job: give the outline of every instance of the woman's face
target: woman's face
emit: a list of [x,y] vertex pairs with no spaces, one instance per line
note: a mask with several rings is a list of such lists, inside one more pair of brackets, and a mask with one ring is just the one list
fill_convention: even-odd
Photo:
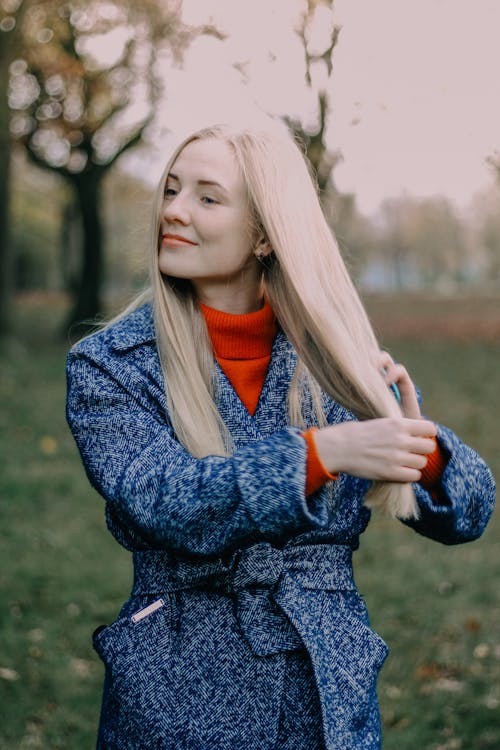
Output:
[[208,138],[192,141],[184,147],[173,164],[167,179],[160,225],[159,268],[164,275],[191,280],[199,298],[208,305],[218,307],[221,295],[226,300],[240,293],[251,296],[260,286],[262,268],[254,256],[255,244],[252,237],[251,220],[245,183],[231,147],[222,140]]

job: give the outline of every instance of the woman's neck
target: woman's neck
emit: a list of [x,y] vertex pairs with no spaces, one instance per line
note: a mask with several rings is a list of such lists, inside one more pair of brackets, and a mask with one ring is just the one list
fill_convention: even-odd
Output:
[[219,286],[212,284],[208,288],[198,285],[195,289],[199,301],[208,307],[223,312],[236,315],[248,314],[260,310],[264,304],[264,294],[261,282],[257,287],[253,284],[246,285],[242,284],[236,289],[232,286],[228,286],[224,282]]

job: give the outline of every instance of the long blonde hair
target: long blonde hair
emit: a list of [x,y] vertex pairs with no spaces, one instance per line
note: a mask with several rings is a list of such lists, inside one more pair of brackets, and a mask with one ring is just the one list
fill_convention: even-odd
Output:
[[[232,449],[230,436],[216,406],[214,391],[214,356],[204,320],[189,282],[163,277],[158,266],[158,245],[165,181],[175,160],[184,147],[193,140],[207,138],[221,139],[232,147],[247,186],[249,202],[257,224],[274,250],[263,268],[264,289],[280,325],[295,348],[298,356],[298,366],[289,391],[289,422],[304,427],[301,409],[301,394],[305,382],[311,392],[319,426],[325,423],[321,407],[321,389],[348,409],[360,420],[390,416],[401,416],[401,410],[375,366],[380,347],[320,206],[317,189],[303,154],[290,136],[275,127],[252,129],[217,125],[194,132],[177,147],[168,162],[159,184],[151,227],[150,250],[150,272],[157,343],[163,370],[170,419],[178,438],[190,453],[198,457],[214,454],[229,455]],[[416,516],[416,504],[411,485],[375,482],[367,496],[370,507],[380,507],[401,518]]]

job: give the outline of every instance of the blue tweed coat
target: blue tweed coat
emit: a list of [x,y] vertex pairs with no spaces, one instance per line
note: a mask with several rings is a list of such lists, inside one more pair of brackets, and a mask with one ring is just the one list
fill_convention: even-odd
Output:
[[[105,499],[108,527],[119,542],[134,553],[134,583],[131,595],[115,622],[94,633],[94,646],[107,668],[98,743],[100,750],[254,750],[289,749],[374,750],[380,747],[380,725],[376,694],[377,675],[387,655],[387,645],[370,627],[366,610],[353,581],[351,556],[371,514],[362,504],[369,482],[345,475],[308,498],[304,497],[306,446],[299,430],[287,424],[286,396],[297,355],[281,331],[276,337],[267,375],[255,416],[250,416],[219,367],[217,404],[238,448],[232,457],[193,458],[176,439],[169,422],[150,306],[145,305],[114,325],[76,345],[69,354],[67,417],[91,482]],[[415,485],[421,517],[410,524],[417,532],[450,545],[471,540],[481,535],[494,506],[494,483],[490,471],[478,455],[442,426],[437,437],[449,459],[442,481],[443,497],[438,506],[421,486]],[[329,423],[354,418],[342,406],[324,397]]]

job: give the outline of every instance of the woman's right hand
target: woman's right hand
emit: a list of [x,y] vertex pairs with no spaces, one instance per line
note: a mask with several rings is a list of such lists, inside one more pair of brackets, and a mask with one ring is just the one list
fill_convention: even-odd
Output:
[[314,437],[318,454],[325,468],[332,474],[345,473],[371,480],[407,483],[418,482],[421,477],[421,471],[427,463],[427,456],[435,450],[435,441],[431,439],[438,433],[434,423],[428,420],[389,417],[362,421],[352,421],[331,425],[315,432]]

